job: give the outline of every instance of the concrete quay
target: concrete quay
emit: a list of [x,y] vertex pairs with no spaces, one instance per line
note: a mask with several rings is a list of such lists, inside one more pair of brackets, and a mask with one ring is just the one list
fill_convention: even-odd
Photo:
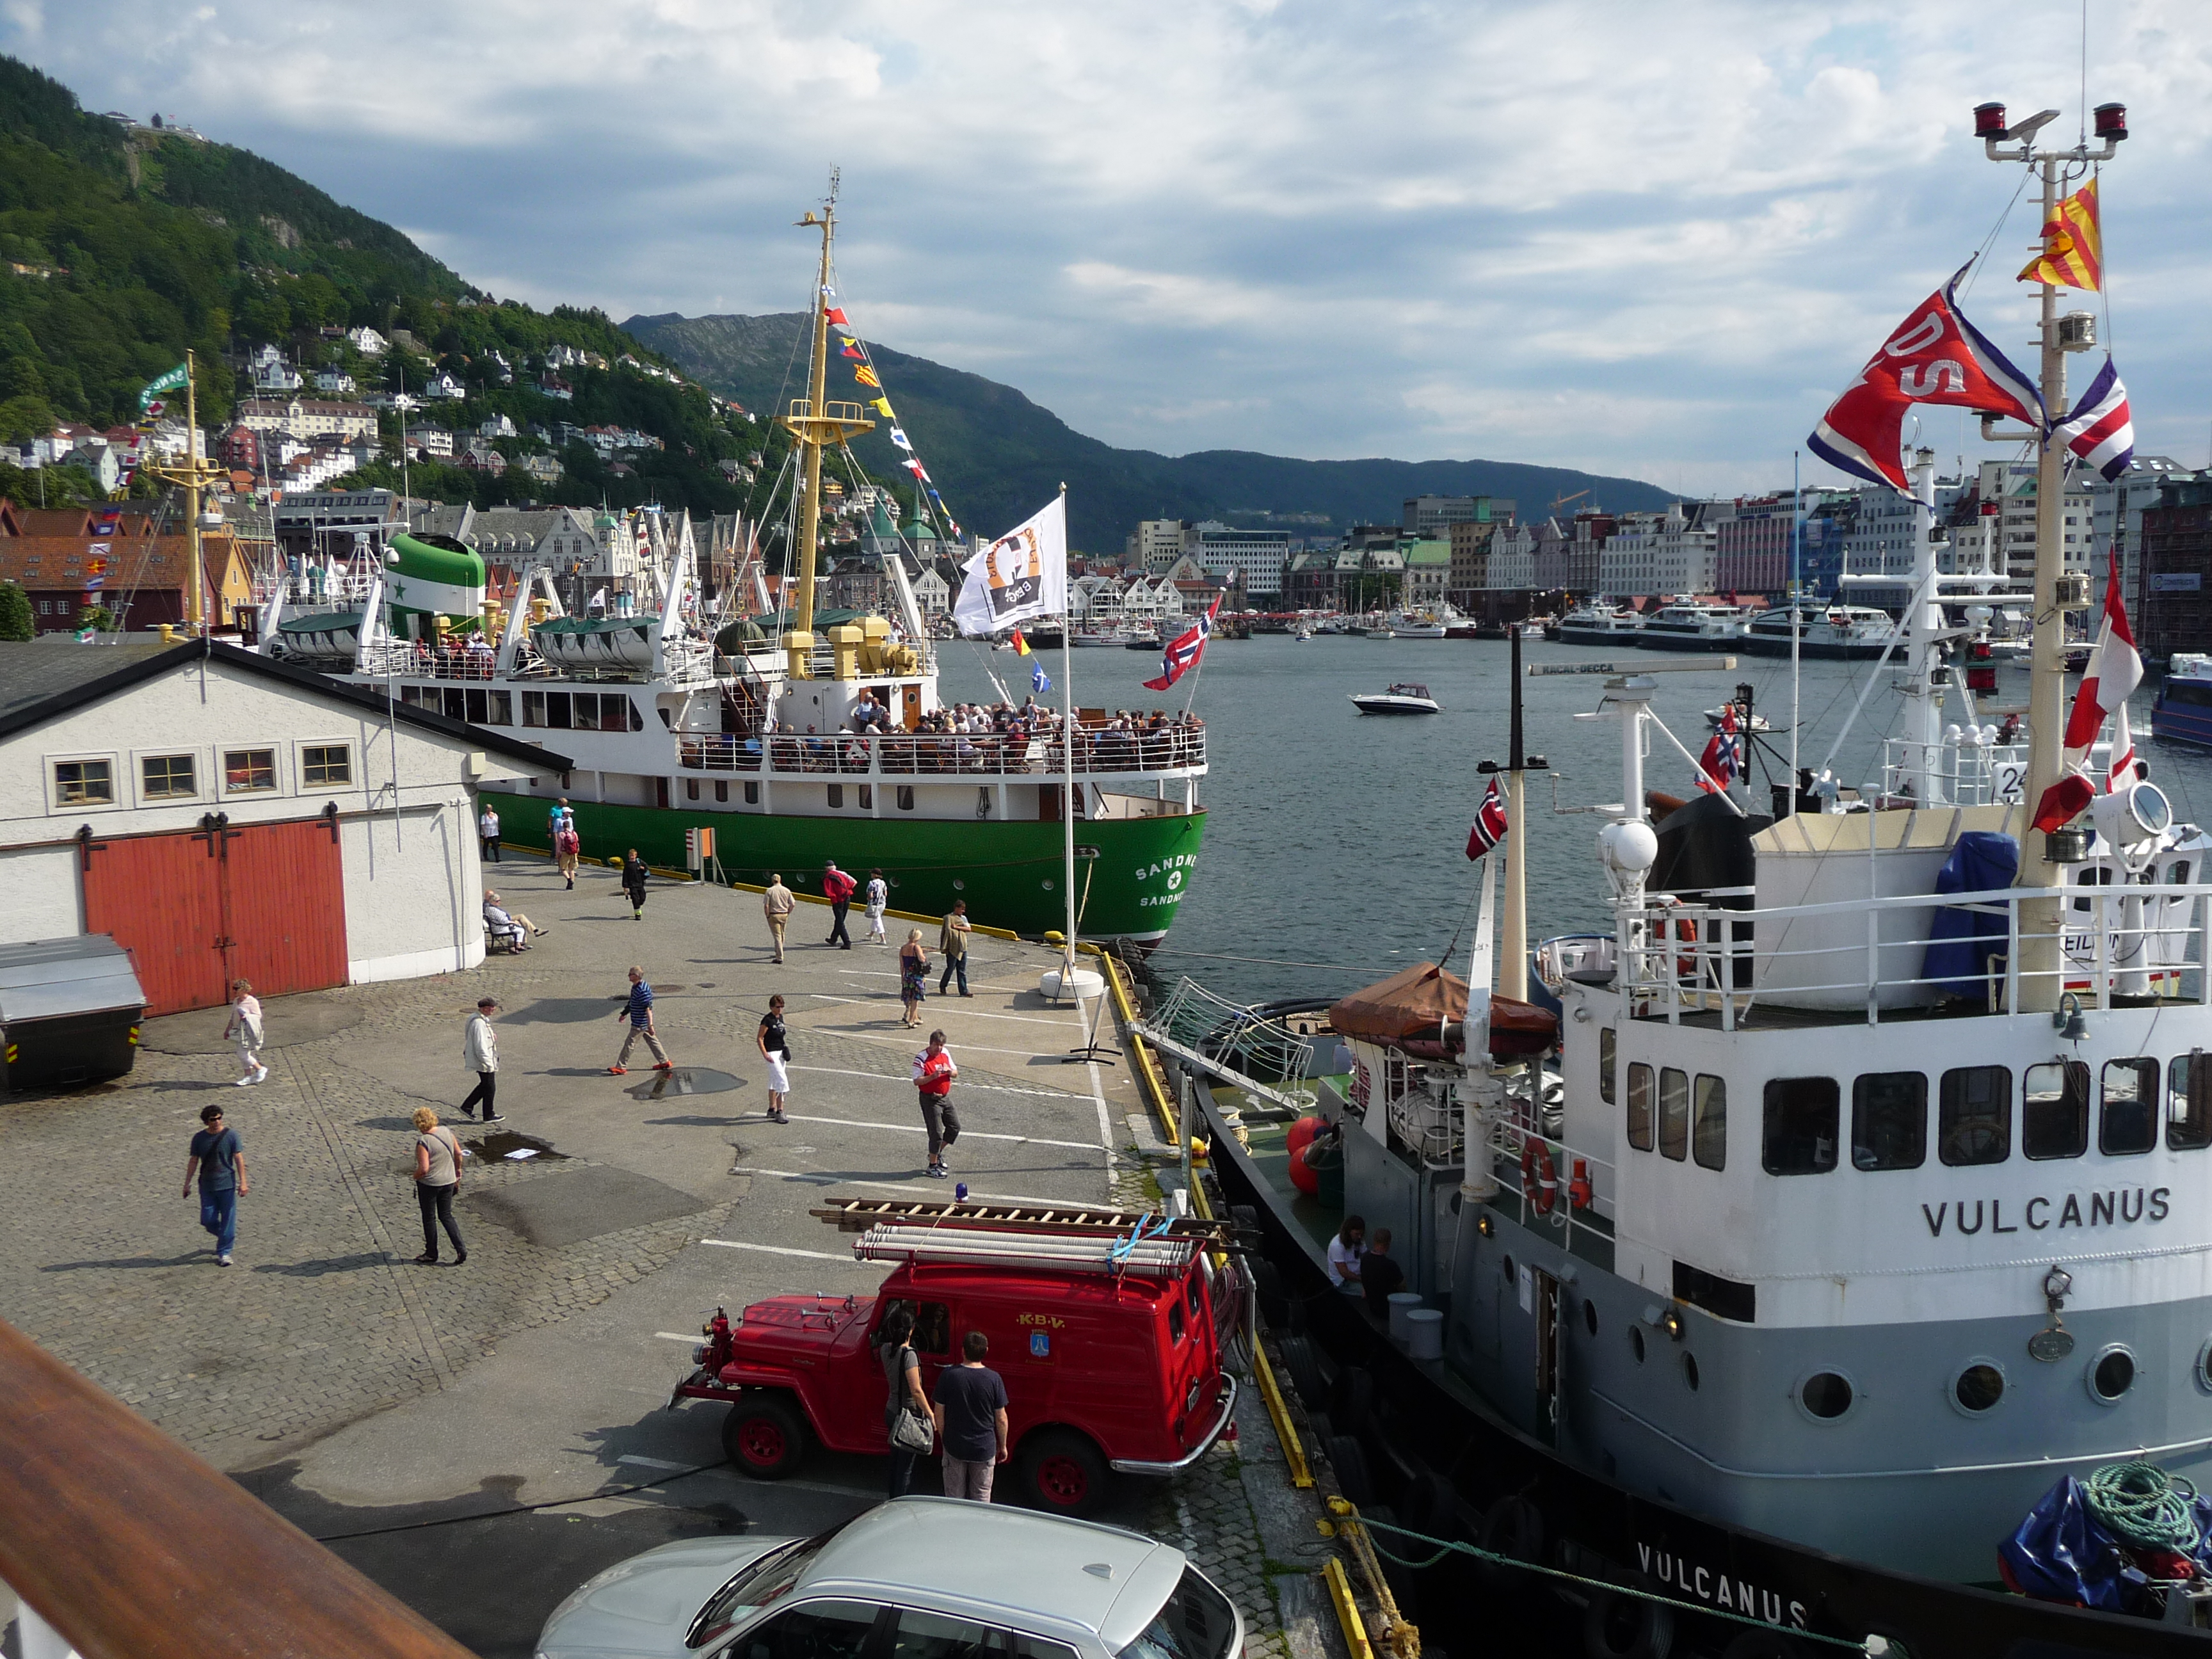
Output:
[[[870,1293],[884,1273],[806,1212],[830,1191],[951,1198],[954,1183],[925,1178],[925,1138],[907,1070],[930,1026],[949,1033],[963,1132],[947,1164],[978,1199],[1157,1202],[1161,1148],[1126,1065],[1070,1058],[1100,1012],[1048,1004],[1036,988],[1052,951],[978,934],[970,947],[970,998],[929,996],[921,1033],[900,1027],[895,947],[918,925],[935,957],[935,924],[889,921],[890,946],[870,946],[856,908],[852,951],[826,948],[827,909],[802,902],[778,966],[755,894],[658,881],[635,921],[611,870],[586,866],[572,892],[541,860],[511,855],[487,878],[546,934],[468,973],[271,1000],[268,1082],[241,1089],[219,1009],[149,1022],[134,1075],[95,1091],[0,1099],[0,1314],[483,1655],[526,1655],[543,1617],[583,1577],[652,1544],[714,1531],[807,1532],[836,1522],[881,1497],[881,1462],[813,1451],[797,1479],[761,1484],[726,1466],[716,1405],[665,1406],[706,1315],[788,1291]],[[1265,1412],[1247,1391],[1237,1438],[1176,1482],[1121,1480],[1103,1516],[1187,1547],[1245,1607],[1252,1654],[1316,1659],[1342,1646],[1322,1599],[1297,1589],[1317,1559],[1312,1494],[1290,1492]],[[420,1266],[409,1114],[429,1103],[474,1151],[456,1211],[471,1253],[465,1265]],[[181,1185],[187,1139],[211,1100],[242,1134],[251,1189],[240,1203],[235,1267],[219,1267]],[[462,1024],[483,994],[499,998],[500,1124],[460,1120]],[[629,964],[644,969],[674,1072],[654,1073],[641,1043],[626,1077],[607,1074],[626,1031],[618,1017]],[[756,1027],[775,993],[784,995],[794,1054],[788,1125],[769,1124]]]

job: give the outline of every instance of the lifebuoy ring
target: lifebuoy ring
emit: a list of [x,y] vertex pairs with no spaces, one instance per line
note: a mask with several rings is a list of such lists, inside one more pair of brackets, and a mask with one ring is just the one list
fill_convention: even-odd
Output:
[[[1673,924],[1672,932],[1675,941],[1696,948],[1700,937],[1697,921],[1684,915],[1676,918]],[[1698,971],[1695,955],[1677,955],[1674,969],[1678,978],[1694,978]],[[1662,908],[1669,909],[1680,908],[1682,901],[1669,895],[1662,897]],[[1659,925],[1660,933],[1663,939],[1668,930],[1663,920]]]
[[1538,1215],[1548,1215],[1557,1204],[1559,1185],[1555,1166],[1545,1142],[1532,1138],[1525,1140],[1522,1163],[1522,1190],[1524,1197]]

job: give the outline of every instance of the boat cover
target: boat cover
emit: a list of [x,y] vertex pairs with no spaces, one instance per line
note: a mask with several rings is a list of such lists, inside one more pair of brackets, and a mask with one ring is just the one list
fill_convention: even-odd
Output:
[[[2004,915],[1947,905],[1935,911],[1922,974],[1942,995],[1985,1000],[1991,956],[2002,960],[2008,925]],[[2019,846],[2012,836],[1993,831],[1962,831],[1936,880],[1938,895],[1994,890],[2012,886],[2018,871]]]
[[[1339,1000],[1329,1009],[1330,1024],[1338,1035],[1396,1047],[1413,1054],[1440,1058],[1463,1047],[1468,1000],[1468,983],[1433,963],[1423,961],[1386,980]],[[1497,1060],[1523,1058],[1546,1052],[1557,1043],[1559,1025],[1556,1015],[1529,1003],[1492,994],[1491,1008],[1491,1054]]]
[[[2060,1480],[2039,1500],[2014,1534],[1998,1546],[1999,1562],[2007,1583],[2017,1591],[2037,1599],[2118,1612],[2142,1613],[2148,1574],[2131,1553],[2124,1549],[2093,1513],[2080,1482],[2069,1475]],[[2199,1494],[2193,1501],[2203,1540],[2193,1553],[2200,1574],[2212,1571],[2212,1498]]]

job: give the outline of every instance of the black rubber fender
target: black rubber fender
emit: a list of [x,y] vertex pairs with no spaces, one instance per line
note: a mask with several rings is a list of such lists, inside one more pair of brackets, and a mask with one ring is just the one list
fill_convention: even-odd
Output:
[[[1583,1623],[1583,1642],[1587,1659],[1668,1659],[1674,1638],[1674,1613],[1673,1607],[1649,1599],[1612,1590],[1600,1590],[1590,1598]],[[1763,1632],[1747,1631],[1746,1634],[1757,1637]]]
[[[1512,1560],[1536,1564],[1544,1559],[1545,1529],[1541,1514],[1531,1501],[1516,1494],[1507,1494],[1495,1500],[1484,1513],[1475,1541],[1481,1549]],[[1526,1585],[1530,1576],[1496,1562],[1482,1561],[1478,1571],[1484,1584],[1495,1590]]]

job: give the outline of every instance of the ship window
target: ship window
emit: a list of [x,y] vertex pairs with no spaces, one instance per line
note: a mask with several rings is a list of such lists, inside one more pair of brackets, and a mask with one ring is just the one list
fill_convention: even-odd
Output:
[[1616,1103],[1617,1033],[1613,1026],[1606,1026],[1600,1029],[1598,1035],[1599,1089],[1601,1101],[1607,1104]]
[[744,784],[744,801],[749,805],[757,805],[760,799],[760,786],[757,781],[746,781]]
[[[629,704],[629,729],[633,732],[641,731],[645,728],[642,713],[633,704]],[[661,711],[664,725],[667,724],[667,712]]]
[[700,797],[699,781],[695,779],[686,779],[685,782],[686,798],[691,800],[697,800]]
[[458,720],[465,720],[466,713],[465,692],[461,688],[447,688],[442,691],[442,712],[449,718]]
[[826,786],[827,805],[832,809],[842,808],[843,805],[843,787],[842,784],[832,783]]
[[1626,1136],[1631,1146],[1648,1152],[1653,1148],[1653,1069],[1647,1064],[1632,1063],[1627,1070]]
[[2114,1404],[2131,1389],[2137,1370],[2133,1356],[2125,1347],[2115,1344],[2100,1352],[2093,1361],[2087,1379],[2091,1394],[2101,1403]]
[[419,706],[422,700],[422,689],[410,685],[399,687],[398,700],[401,705],[411,707]]
[[1725,1169],[1727,1147],[1727,1102],[1725,1079],[1701,1073],[1696,1079],[1692,1143],[1695,1161],[1702,1166],[1717,1171]]
[[915,809],[915,797],[914,787],[909,785],[896,786],[896,805],[898,810],[910,811]]
[[1836,1166],[1840,1121],[1840,1089],[1835,1079],[1812,1077],[1769,1079],[1764,1086],[1761,1165],[1769,1175],[1792,1176],[1827,1172]]
[[1585,1326],[1589,1334],[1594,1337],[1599,1333],[1599,1316],[1594,1299],[1585,1299],[1583,1309]]
[[728,783],[726,780],[717,780],[714,784],[714,799],[719,803],[726,803],[728,799]]
[[2176,1057],[2169,1066],[2166,1143],[2170,1150],[2198,1150],[2212,1143],[2212,1056],[2197,1048],[2187,1055]]
[[1700,1370],[1695,1354],[1686,1352],[1682,1354],[1682,1371],[1686,1383],[1692,1391],[1698,1391],[1701,1382]]
[[1835,1371],[1821,1371],[1807,1377],[1799,1389],[1799,1402],[1810,1417],[1829,1422],[1846,1414],[1855,1401],[1855,1391],[1850,1379]]
[[571,706],[571,720],[574,729],[591,730],[599,728],[600,696],[597,694],[570,694]]
[[1659,1086],[1659,1149],[1663,1156],[1679,1162],[1687,1157],[1689,1132],[1689,1090],[1687,1075],[1680,1070],[1669,1067],[1661,1069]]
[[2191,863],[2185,859],[2175,861],[2169,866],[2166,874],[2167,883],[2173,884],[2186,884],[2190,878]]
[[556,729],[570,729],[572,726],[572,694],[560,693],[546,693],[545,697],[545,724],[550,727]]
[[526,727],[542,727],[546,726],[545,694],[538,691],[525,691],[522,695],[523,717],[522,725]]
[[2053,1061],[2027,1067],[2024,1077],[2021,1136],[2024,1154],[2032,1160],[2075,1158],[2087,1152],[2090,1070],[2084,1061]]
[[511,693],[502,690],[495,690],[486,694],[488,700],[488,714],[485,723],[496,726],[512,726],[514,722]]
[[486,724],[489,711],[487,692],[479,689],[469,689],[465,691],[463,718],[471,724]]
[[1951,1069],[1942,1077],[1939,1095],[1938,1153],[1942,1164],[1956,1167],[2000,1164],[2009,1157],[2011,1128],[2009,1069],[2002,1066],[1978,1066]]
[[1869,1170],[1914,1169],[1924,1164],[1926,1133],[1926,1079],[1918,1072],[1862,1074],[1853,1081],[1853,1163],[1856,1169]]
[[2151,1151],[2157,1139],[2155,1106],[2159,1087],[2159,1064],[2154,1058],[2108,1060],[2102,1068],[2099,1128],[2099,1151],[2107,1156],[2138,1154]]
[[1978,1360],[1968,1364],[1957,1376],[1953,1385],[1953,1398],[1959,1409],[1969,1415],[1978,1416],[1994,1408],[2002,1398],[2006,1385],[2003,1371],[1992,1361]]
[[1632,1323],[1627,1327],[1629,1344],[1635,1359],[1639,1364],[1643,1363],[1646,1355],[1645,1341],[1641,1328]]
[[873,792],[872,785],[863,784],[858,786],[858,805],[860,809],[866,811],[872,811],[873,807]]

